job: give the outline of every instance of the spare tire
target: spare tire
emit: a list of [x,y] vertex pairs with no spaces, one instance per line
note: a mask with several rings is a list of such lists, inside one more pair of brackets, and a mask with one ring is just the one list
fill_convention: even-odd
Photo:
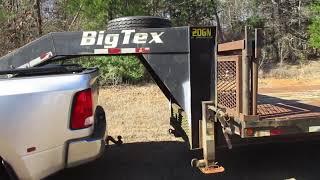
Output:
[[171,21],[167,19],[159,17],[149,16],[130,16],[128,17],[123,17],[114,19],[109,21],[107,26],[107,30],[114,30],[131,29],[150,28],[164,28],[171,27]]

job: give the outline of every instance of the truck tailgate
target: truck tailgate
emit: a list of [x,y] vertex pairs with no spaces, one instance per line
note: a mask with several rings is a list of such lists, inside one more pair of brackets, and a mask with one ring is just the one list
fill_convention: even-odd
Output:
[[[14,136],[7,137],[6,140],[18,156],[23,156],[61,146],[68,140],[76,138],[89,136],[93,131],[93,127],[74,131],[69,128],[71,107],[74,94],[79,91],[84,89],[91,88],[94,95],[94,106],[97,101],[97,69],[85,72],[76,74],[47,75],[41,76],[23,77],[0,80],[0,118],[0,122],[5,126],[0,126],[0,136],[14,133]],[[36,147],[36,151],[30,153],[26,152],[29,147]],[[9,147],[1,143],[7,142],[0,142],[0,147]]]

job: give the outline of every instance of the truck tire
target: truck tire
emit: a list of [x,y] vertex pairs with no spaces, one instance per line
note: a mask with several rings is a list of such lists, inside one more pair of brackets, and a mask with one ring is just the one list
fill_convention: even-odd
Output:
[[6,170],[3,164],[2,165],[2,160],[0,157],[0,180],[10,180],[10,178],[6,171]]
[[159,17],[149,16],[130,16],[128,17],[123,17],[114,19],[109,21],[107,26],[107,30],[115,30],[130,29],[149,28],[162,28],[171,27],[171,21],[167,19]]
[[16,174],[11,165],[7,163],[7,162],[0,158],[0,180],[19,180],[19,179]]

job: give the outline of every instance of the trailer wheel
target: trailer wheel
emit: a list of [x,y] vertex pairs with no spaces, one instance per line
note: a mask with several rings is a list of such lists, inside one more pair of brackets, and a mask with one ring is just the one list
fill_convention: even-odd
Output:
[[128,17],[123,17],[114,19],[109,21],[107,26],[107,30],[115,30],[130,29],[149,28],[162,28],[171,27],[171,21],[167,19],[159,17],[149,16],[130,16]]

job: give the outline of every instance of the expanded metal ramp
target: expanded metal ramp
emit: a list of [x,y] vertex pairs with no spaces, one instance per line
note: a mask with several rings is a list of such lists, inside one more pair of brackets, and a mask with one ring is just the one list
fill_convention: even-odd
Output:
[[218,105],[222,108],[226,108],[230,111],[231,111],[235,114],[239,114],[241,111],[241,83],[242,85],[241,78],[241,61],[242,57],[238,55],[233,55],[235,56],[221,56],[218,58],[217,67],[217,101]]
[[320,119],[320,89],[316,90],[303,91],[301,88],[300,91],[291,92],[286,91],[273,93],[264,92],[258,96],[258,113],[260,120],[281,119],[291,120],[304,119],[312,119],[316,118]]

